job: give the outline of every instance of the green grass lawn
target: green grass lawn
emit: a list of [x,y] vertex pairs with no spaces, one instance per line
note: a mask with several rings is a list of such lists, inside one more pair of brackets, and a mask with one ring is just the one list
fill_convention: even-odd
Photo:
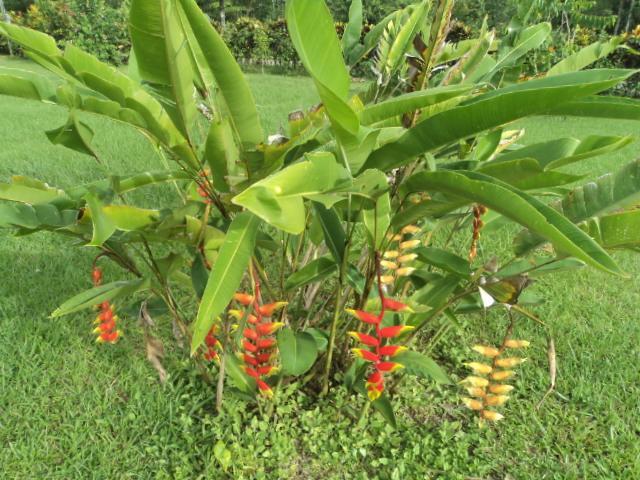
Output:
[[[168,351],[169,382],[160,387],[155,372],[145,360],[141,332],[134,318],[123,318],[125,338],[115,346],[95,346],[91,332],[91,314],[86,312],[51,321],[47,315],[64,300],[89,286],[92,251],[50,235],[35,235],[19,238],[0,231],[0,479],[230,478],[359,479],[479,478],[502,479],[640,478],[640,374],[638,369],[640,329],[638,321],[640,258],[621,252],[614,256],[631,278],[616,278],[588,269],[547,278],[531,287],[547,301],[534,309],[555,337],[558,361],[558,395],[551,395],[539,411],[533,409],[547,388],[546,332],[535,324],[521,321],[516,335],[533,340],[529,362],[521,368],[516,393],[506,409],[506,420],[494,428],[480,430],[469,412],[460,406],[458,387],[438,387],[427,382],[407,381],[395,401],[400,429],[394,431],[375,415],[359,428],[349,416],[357,414],[362,402],[340,389],[318,406],[292,386],[281,392],[271,423],[245,410],[243,403],[228,401],[222,416],[213,412],[213,390],[203,385],[185,361],[173,350]],[[64,110],[0,96],[0,182],[20,173],[66,187],[100,177],[103,173],[93,160],[50,145],[43,131],[60,126],[66,118]],[[253,74],[249,76],[266,128],[273,133],[286,121],[287,112],[317,103],[310,79]],[[97,133],[94,143],[111,172],[143,171],[163,167],[142,136],[124,126],[89,118]],[[503,313],[468,318],[460,330],[451,333],[434,353],[455,376],[464,374],[460,365],[469,355],[469,346],[478,341],[496,341],[506,324]],[[527,143],[562,136],[638,134],[638,123],[575,119],[541,118],[519,124],[528,131]],[[623,150],[578,166],[574,171],[606,172],[633,158],[638,146],[633,144]],[[150,206],[172,194],[169,189],[148,189],[136,199]],[[509,236],[496,234],[485,242],[505,251],[509,246]],[[26,62],[0,59],[0,66],[32,67]],[[118,271],[108,268],[107,277],[116,278]],[[226,470],[222,463],[226,451],[230,457]]]

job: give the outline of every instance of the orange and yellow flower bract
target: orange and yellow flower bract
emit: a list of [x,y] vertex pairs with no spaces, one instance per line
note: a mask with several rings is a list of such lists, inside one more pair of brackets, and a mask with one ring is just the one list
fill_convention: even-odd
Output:
[[472,349],[487,359],[491,359],[491,364],[480,362],[470,362],[463,364],[473,371],[474,375],[466,378],[461,382],[467,384],[466,389],[471,398],[465,397],[461,399],[465,406],[472,410],[480,412],[480,425],[485,421],[495,422],[504,418],[502,414],[487,408],[490,407],[501,407],[510,399],[506,394],[512,391],[514,387],[510,385],[498,383],[508,379],[515,375],[515,371],[507,369],[524,363],[527,359],[518,357],[502,357],[503,353],[508,349],[529,347],[530,343],[525,340],[510,340],[507,335],[501,346],[497,347],[482,345],[474,345]]
[[276,340],[272,335],[285,324],[278,322],[274,322],[270,319],[274,313],[285,306],[287,302],[277,302],[266,304],[261,304],[260,283],[256,282],[254,295],[243,293],[235,293],[234,299],[249,310],[249,312],[243,312],[239,310],[229,310],[229,314],[238,319],[247,318],[247,324],[243,331],[243,346],[244,352],[240,357],[244,364],[244,371],[251,377],[255,379],[260,394],[268,398],[273,397],[273,391],[265,380],[265,378],[277,372],[279,368],[272,363],[276,356]]
[[400,278],[411,276],[416,270],[408,264],[418,258],[418,254],[409,252],[422,244],[420,239],[414,237],[421,233],[421,228],[415,225],[407,225],[401,229],[400,233],[396,234],[391,233],[387,238],[394,245],[394,249],[385,251],[382,256],[385,260],[380,260],[380,266],[386,271],[380,278],[381,282],[386,285],[394,285]]
[[[115,313],[113,306],[109,301],[104,301],[95,307],[99,310],[98,315],[94,321],[98,326],[94,328],[93,333],[97,334],[96,342],[113,344],[117,342],[123,333],[117,329],[117,325],[118,317]],[[101,285],[103,276],[102,270],[95,265],[92,271],[92,280],[95,287]]]
[[[373,370],[366,379],[365,385],[369,399],[374,402],[384,393],[384,376],[405,367],[400,363],[391,359],[406,350],[404,346],[385,344],[386,341],[399,336],[414,328],[404,325],[398,325],[386,327],[381,327],[381,323],[387,310],[397,312],[412,311],[406,304],[384,297],[382,288],[379,289],[382,296],[382,309],[378,315],[372,313],[358,310],[346,310],[366,325],[373,326],[374,330],[371,334],[354,331],[347,333],[364,346],[372,348],[353,348],[352,351],[355,356],[371,363]],[[379,281],[382,281],[379,275]]]

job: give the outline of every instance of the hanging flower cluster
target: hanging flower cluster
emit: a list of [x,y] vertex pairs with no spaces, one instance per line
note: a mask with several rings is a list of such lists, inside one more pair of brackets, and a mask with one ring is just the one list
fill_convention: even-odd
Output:
[[246,308],[245,312],[231,310],[229,313],[239,319],[246,317],[247,323],[243,331],[243,353],[241,357],[245,371],[248,375],[256,380],[259,391],[264,396],[269,398],[273,395],[272,388],[265,382],[265,378],[277,372],[278,367],[274,365],[277,355],[276,340],[273,335],[284,324],[280,322],[274,322],[270,319],[276,311],[285,306],[288,302],[276,302],[268,304],[261,304],[260,284],[256,281],[255,288],[255,296],[244,293],[236,293],[233,298],[240,304]]
[[[119,318],[115,314],[113,306],[107,300],[96,306],[96,307],[99,312],[94,322],[97,326],[93,331],[93,333],[97,334],[96,342],[101,343],[108,343],[112,344],[117,342],[121,335],[121,331],[117,329],[116,323]],[[102,271],[99,267],[94,266],[92,273],[92,278],[94,286],[98,286],[101,285],[103,276]]]
[[417,258],[417,254],[410,252],[421,244],[420,240],[415,237],[421,232],[420,228],[414,225],[408,225],[401,229],[400,234],[390,235],[390,244],[395,245],[395,249],[387,250],[383,255],[383,259],[380,263],[381,267],[385,270],[384,274],[380,278],[383,284],[388,285],[393,285],[399,278],[411,275],[416,270],[409,265]]
[[218,334],[219,328],[219,324],[214,324],[206,336],[204,345],[205,349],[203,356],[204,360],[209,361],[219,361],[219,357],[218,350],[221,345],[216,335]]
[[393,357],[406,350],[406,347],[390,344],[391,340],[414,328],[406,325],[396,325],[385,327],[381,325],[387,310],[395,312],[403,312],[412,311],[409,306],[385,296],[380,273],[378,273],[379,293],[381,300],[381,311],[377,315],[369,312],[358,310],[346,310],[363,323],[373,327],[371,334],[353,331],[347,333],[366,348],[352,348],[354,355],[371,363],[373,370],[368,376],[365,384],[369,400],[374,401],[381,396],[385,388],[384,380],[385,374],[391,373],[404,367],[401,363],[393,361]]
[[513,368],[525,362],[527,358],[513,357],[503,357],[503,353],[508,349],[516,349],[529,347],[530,342],[523,340],[506,339],[502,346],[498,348],[489,346],[475,345],[472,349],[486,358],[491,360],[491,364],[480,362],[471,362],[464,364],[474,372],[461,382],[465,384],[470,397],[466,397],[461,400],[469,408],[480,412],[480,420],[496,421],[501,420],[504,416],[489,407],[499,407],[505,404],[509,398],[508,393],[512,391],[514,387],[503,382],[515,376]]
[[475,205],[473,208],[473,213],[474,217],[473,222],[473,230],[472,241],[469,252],[468,259],[470,263],[476,258],[477,254],[477,245],[480,238],[480,232],[484,225],[481,217],[487,213],[487,208],[482,205]]

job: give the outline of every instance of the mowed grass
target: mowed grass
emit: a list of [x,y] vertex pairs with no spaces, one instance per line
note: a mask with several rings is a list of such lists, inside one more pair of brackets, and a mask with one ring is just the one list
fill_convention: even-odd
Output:
[[[640,258],[625,252],[614,256],[630,277],[623,280],[588,269],[544,278],[531,287],[547,301],[532,309],[549,326],[546,330],[528,320],[517,323],[516,335],[533,341],[529,362],[520,368],[515,394],[505,410],[506,420],[494,428],[479,430],[471,414],[460,406],[457,386],[439,387],[426,382],[408,381],[395,401],[400,429],[394,431],[374,414],[359,428],[349,415],[357,415],[362,403],[337,387],[330,399],[317,404],[291,386],[281,392],[274,417],[270,422],[246,409],[242,403],[230,399],[222,416],[213,414],[213,389],[204,385],[175,350],[169,349],[167,363],[171,379],[162,387],[144,357],[142,335],[134,317],[123,317],[124,339],[114,347],[94,345],[89,311],[51,321],[47,315],[64,300],[89,286],[92,251],[55,236],[40,234],[18,238],[0,231],[0,477],[9,479],[70,478],[267,478],[377,478],[381,479],[454,478],[504,479],[640,478],[640,374],[638,369],[640,330],[638,319]],[[104,173],[93,160],[50,145],[43,131],[60,126],[67,118],[64,110],[0,96],[0,182],[18,173],[45,180],[54,185],[68,186],[100,178]],[[164,168],[143,136],[119,124],[86,117],[96,131],[95,144],[109,170],[118,173]],[[248,75],[267,131],[274,133],[286,123],[287,113],[318,102],[309,78]],[[506,325],[505,313],[498,311],[465,319],[461,330],[453,330],[433,354],[458,378],[465,373],[461,363],[470,357],[469,348],[474,342],[497,342]],[[638,134],[638,123],[579,119],[541,118],[520,123],[527,131],[527,143],[562,136]],[[580,164],[572,171],[604,173],[634,158],[637,147],[635,143],[621,151]],[[551,395],[538,412],[535,406],[547,388],[546,331],[555,337],[558,365],[558,394]],[[482,254],[487,258],[510,247],[509,232],[500,232],[485,240]],[[173,199],[171,189],[148,189],[135,197],[140,204],[151,205]],[[24,61],[0,60],[0,65],[34,68]],[[120,271],[110,268],[105,274],[111,279],[119,278]]]

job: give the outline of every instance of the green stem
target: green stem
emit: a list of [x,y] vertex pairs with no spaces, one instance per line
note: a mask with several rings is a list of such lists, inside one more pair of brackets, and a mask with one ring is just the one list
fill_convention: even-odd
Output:
[[329,388],[331,368],[336,337],[338,321],[341,313],[339,307],[342,300],[342,282],[340,277],[336,290],[336,294],[334,314],[331,326],[330,335],[328,346],[323,380],[322,395],[324,396],[328,394]]

